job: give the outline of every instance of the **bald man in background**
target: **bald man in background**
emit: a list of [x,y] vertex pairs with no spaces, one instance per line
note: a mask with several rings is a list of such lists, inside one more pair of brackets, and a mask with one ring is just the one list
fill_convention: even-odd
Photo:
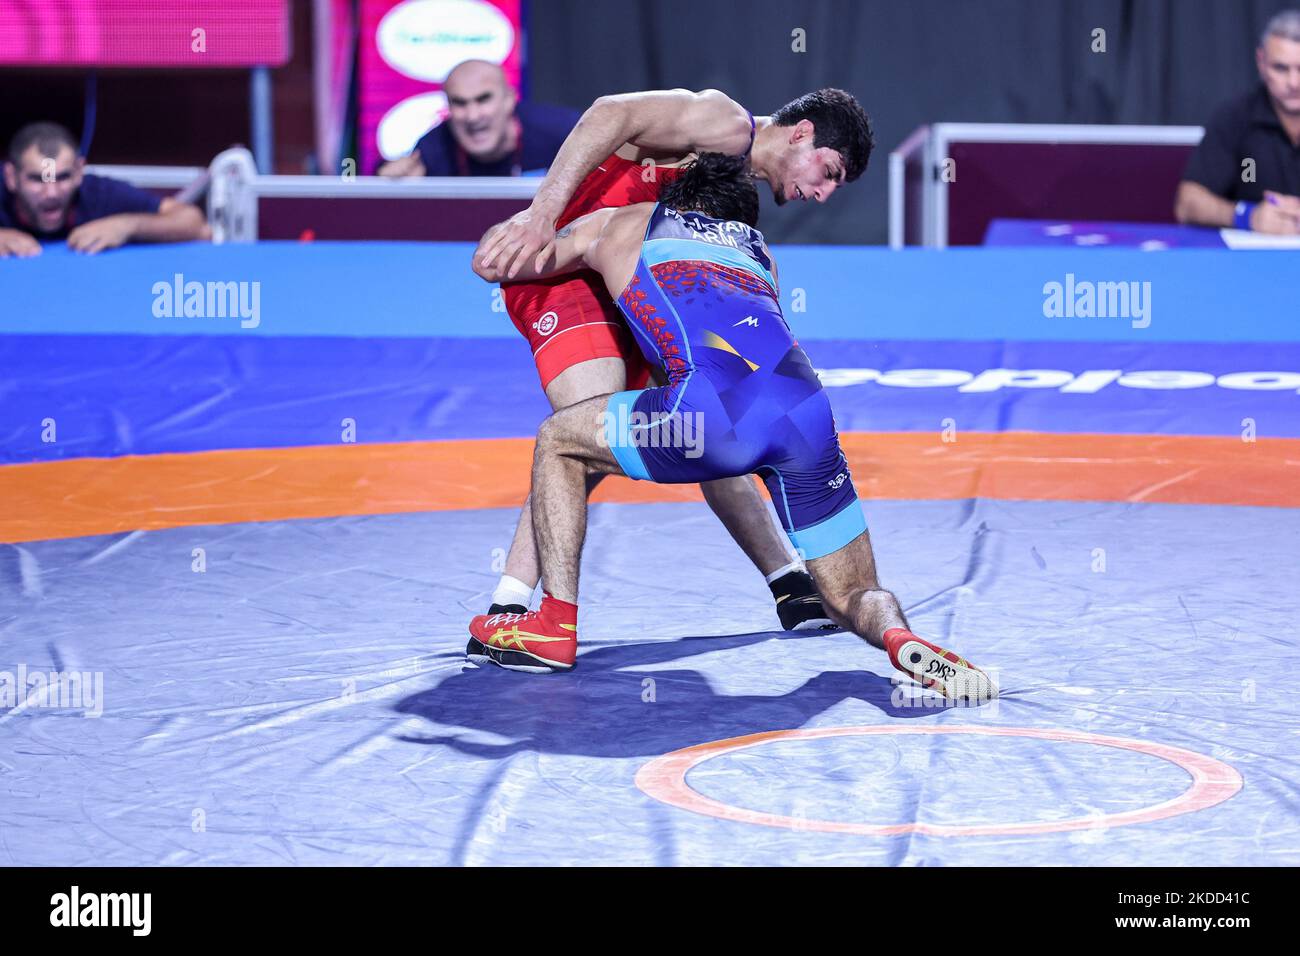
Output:
[[520,101],[499,66],[482,60],[466,60],[451,71],[442,85],[450,106],[447,120],[427,132],[409,155],[380,165],[378,175],[392,177],[423,176],[515,176],[546,171],[580,116],[578,111]]

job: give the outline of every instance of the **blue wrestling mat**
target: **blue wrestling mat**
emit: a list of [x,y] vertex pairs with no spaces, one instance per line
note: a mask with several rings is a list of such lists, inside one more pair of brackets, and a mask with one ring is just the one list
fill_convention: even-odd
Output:
[[[243,247],[138,248],[82,260],[55,246],[33,261],[0,263],[0,502],[0,864],[402,864],[1285,865],[1300,862],[1300,778],[1293,752],[1300,716],[1280,675],[1296,668],[1300,521],[1300,334],[1285,310],[1294,257],[1234,252],[777,250],[790,321],[825,382],[860,486],[884,585],[898,594],[916,632],[957,650],[996,675],[1003,697],[980,708],[951,706],[892,670],[885,656],[848,633],[781,633],[767,588],[701,501],[629,485],[593,506],[582,574],[581,654],[574,673],[543,678],[465,664],[466,622],[485,609],[513,529],[529,439],[548,410],[527,352],[460,245],[283,243]],[[1045,284],[1150,282],[1149,316],[1045,316]],[[207,314],[207,282],[236,284],[226,315]],[[202,315],[185,316],[186,282],[204,283]]]

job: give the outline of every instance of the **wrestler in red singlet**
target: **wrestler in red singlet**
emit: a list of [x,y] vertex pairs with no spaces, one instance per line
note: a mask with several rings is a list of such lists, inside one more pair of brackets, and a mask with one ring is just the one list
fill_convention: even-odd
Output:
[[[599,357],[621,357],[627,365],[627,389],[638,389],[647,385],[650,369],[598,276],[586,271],[545,280],[502,284],[507,311],[516,328],[528,339],[544,390],[557,375],[574,365]],[[680,174],[678,169],[644,165],[612,154],[583,179],[555,225],[558,230],[579,217],[599,209],[657,201],[660,186]],[[750,149],[754,139],[754,121],[751,113]]]

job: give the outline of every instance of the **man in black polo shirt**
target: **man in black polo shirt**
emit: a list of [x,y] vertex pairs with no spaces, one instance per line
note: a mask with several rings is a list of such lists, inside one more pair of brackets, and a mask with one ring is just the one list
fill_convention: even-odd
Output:
[[519,101],[499,65],[480,60],[468,60],[455,67],[443,82],[449,109],[448,119],[422,136],[411,154],[381,165],[377,171],[380,176],[511,176],[546,171],[580,116],[577,111]]
[[1190,158],[1178,191],[1174,214],[1179,222],[1218,227],[1232,227],[1282,235],[1300,234],[1300,10],[1276,14],[1263,31],[1255,58],[1262,83],[1248,94],[1226,103],[1212,116],[1202,140]]
[[11,142],[0,191],[0,258],[36,256],[41,252],[40,241],[66,239],[68,247],[80,253],[93,254],[131,242],[163,242],[201,239],[210,235],[202,213],[195,206],[159,197],[114,179],[84,173],[85,160],[77,154],[77,144],[67,129],[55,123],[35,123],[20,129]]

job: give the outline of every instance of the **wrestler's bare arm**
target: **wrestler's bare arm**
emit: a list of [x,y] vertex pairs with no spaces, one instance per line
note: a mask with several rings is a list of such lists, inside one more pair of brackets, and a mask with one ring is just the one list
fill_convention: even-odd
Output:
[[[557,233],[552,249],[541,263],[531,262],[524,266],[517,275],[518,280],[533,280],[588,268],[600,274],[612,298],[617,298],[630,279],[636,267],[646,226],[655,203],[640,203],[633,206],[601,209],[575,220]],[[507,225],[503,222],[489,230],[482,239],[473,259],[473,269],[477,275],[489,282],[501,282],[504,278],[500,262],[488,265],[482,252],[497,231]]]
[[603,96],[592,104],[566,139],[528,208],[507,221],[483,250],[483,264],[488,267],[499,265],[504,278],[516,281],[530,256],[538,266],[554,240],[554,224],[584,178],[603,160],[626,143],[657,154],[680,156],[693,152],[713,151],[742,155],[750,144],[751,124],[744,108],[719,91],[668,90]]
[[[545,256],[527,263],[512,277],[521,281],[550,277],[588,267],[586,254],[615,209],[602,209],[577,219],[559,231]],[[472,264],[474,272],[486,281],[496,283],[507,279],[500,262],[492,263],[487,260],[484,250],[490,246],[497,233],[508,224],[504,222],[494,226],[485,233],[473,257]]]

